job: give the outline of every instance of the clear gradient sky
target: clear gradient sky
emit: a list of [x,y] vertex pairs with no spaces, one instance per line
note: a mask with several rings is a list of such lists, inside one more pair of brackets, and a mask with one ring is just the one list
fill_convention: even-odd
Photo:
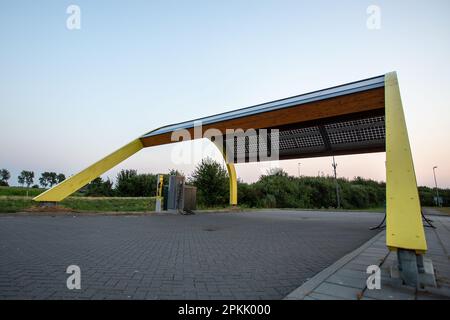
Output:
[[[450,0],[420,1],[403,0],[387,1],[278,1],[251,0],[229,1],[80,1],[10,1],[0,0],[0,168],[8,168],[13,176],[10,182],[16,185],[18,173],[23,170],[62,172],[70,176],[145,132],[163,125],[213,114],[378,75],[395,70],[398,74],[419,185],[433,185],[432,166],[438,165],[438,184],[450,188]],[[174,165],[171,161],[172,145],[145,149],[106,174],[113,178],[121,168],[136,168],[140,172],[166,172],[172,167],[189,174],[196,164]],[[385,181],[384,153],[337,157],[339,175],[351,178],[356,175]],[[289,174],[298,175],[298,161],[302,175],[332,174],[331,159],[327,157],[285,161],[279,163]],[[270,164],[238,164],[238,175],[245,181],[255,181]],[[70,30],[66,28],[67,8],[71,3],[81,7],[81,30]],[[373,4],[381,7],[381,30],[371,30],[366,27],[367,7]]]

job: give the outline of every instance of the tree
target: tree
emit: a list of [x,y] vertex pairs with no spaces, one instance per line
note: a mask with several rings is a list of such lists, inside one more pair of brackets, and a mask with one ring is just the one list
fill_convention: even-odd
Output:
[[0,172],[0,186],[9,186],[8,181],[10,178],[10,172],[6,169],[1,169]]
[[137,174],[137,170],[121,170],[117,176],[115,189],[118,196],[131,197],[147,197],[156,195],[156,186],[157,176],[153,174]]
[[48,185],[47,176],[48,178],[48,172],[43,172],[45,173],[41,173],[41,177],[39,179],[39,183],[40,183],[42,187],[46,188]]
[[253,188],[256,189],[258,197],[256,203],[258,207],[287,208],[305,207],[306,195],[309,194],[307,189],[300,193],[301,184],[298,182],[301,180],[290,176],[280,168],[273,168],[268,170],[266,174],[261,176],[257,182],[253,184]]
[[262,176],[275,176],[288,177],[288,173],[286,172],[281,168],[277,167],[273,168],[270,168],[266,170],[266,174]]
[[101,177],[98,177],[88,184],[86,190],[86,196],[98,197],[102,196],[106,197],[114,195],[113,184],[108,177],[107,181],[103,181]]
[[156,196],[157,176],[153,174],[138,174],[132,181],[133,187],[133,191],[132,196],[139,197],[145,197]]
[[129,196],[134,193],[132,192],[134,191],[133,180],[137,175],[137,171],[135,170],[122,170],[117,174],[116,183],[116,191],[119,196]]
[[208,206],[226,205],[229,198],[229,192],[228,173],[221,165],[221,164],[209,158],[202,160],[200,164],[197,165],[191,176],[190,181],[193,185],[197,187],[199,203]]
[[23,170],[22,172],[18,177],[18,182],[23,188],[23,186],[25,183],[25,177],[23,175]]
[[28,188],[33,184],[34,180],[34,172],[30,171],[23,170],[19,176],[18,175],[18,180],[19,184],[24,185],[24,183],[27,187]]
[[66,178],[64,174],[61,173],[56,176],[57,183],[59,183],[63,182]]
[[18,177],[18,181],[23,187],[24,183],[27,187],[26,194],[27,198],[28,196],[28,188],[33,184],[34,178],[34,172],[30,171],[23,170],[19,176]]
[[58,182],[57,178],[57,174],[54,172],[43,172],[41,175],[40,179],[39,177],[39,182],[45,189],[47,186],[51,187],[57,183]]

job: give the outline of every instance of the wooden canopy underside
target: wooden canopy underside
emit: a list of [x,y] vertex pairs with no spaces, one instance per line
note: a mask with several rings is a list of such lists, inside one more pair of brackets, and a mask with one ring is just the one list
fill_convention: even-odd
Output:
[[[201,130],[202,136],[208,129],[216,129],[224,135],[227,129],[240,129],[244,130],[255,129],[256,135],[260,135],[258,129],[279,129],[279,160],[285,159],[376,152],[385,151],[385,129],[384,116],[385,96],[384,87],[363,91],[275,110],[202,125]],[[141,137],[141,141],[144,147],[149,147],[178,142],[172,138],[173,131]],[[235,143],[234,150],[234,162],[237,162],[238,154],[244,152],[248,161],[250,148],[247,141],[244,149],[240,148]],[[199,138],[194,136],[194,127],[185,128],[193,139]],[[235,139],[232,135],[223,139]]]

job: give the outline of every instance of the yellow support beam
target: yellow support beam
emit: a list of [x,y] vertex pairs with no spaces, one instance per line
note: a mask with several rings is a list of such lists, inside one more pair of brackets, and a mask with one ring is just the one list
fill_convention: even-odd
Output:
[[227,168],[229,176],[230,196],[230,205],[232,206],[236,206],[237,204],[237,176],[234,164],[232,163],[226,163]]
[[52,188],[37,196],[32,200],[42,202],[57,202],[62,200],[87,184],[119,163],[123,161],[143,148],[143,146],[140,139],[136,139],[97,162],[75,175],[70,177]]
[[421,209],[409,139],[402,104],[396,72],[392,72],[385,75],[385,108],[386,142],[386,207],[387,211],[386,226],[386,244],[390,250],[404,249],[417,251],[415,253],[424,253],[427,249],[427,247],[421,213]]
[[227,161],[227,157],[226,154],[225,149],[222,144],[222,141],[218,142],[212,141],[214,143],[221,153],[226,163],[227,170],[229,175],[229,201],[231,206],[235,206],[237,205],[238,197],[237,176],[234,164]]

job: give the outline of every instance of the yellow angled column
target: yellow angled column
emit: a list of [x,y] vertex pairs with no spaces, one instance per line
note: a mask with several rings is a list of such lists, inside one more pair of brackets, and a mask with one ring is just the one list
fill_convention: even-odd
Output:
[[230,205],[235,206],[237,205],[237,197],[238,199],[237,192],[237,176],[234,164],[232,163],[226,163],[227,168],[229,176],[230,197]]
[[403,109],[396,72],[392,72],[385,75],[385,110],[386,132],[386,223],[386,243],[389,249],[394,250],[400,249],[413,250],[417,253],[424,253],[427,249],[427,247],[421,213],[421,209],[414,167]]
[[217,141],[211,141],[214,143],[221,153],[226,163],[227,170],[229,175],[229,201],[231,206],[236,206],[237,204],[238,195],[237,186],[237,176],[234,164],[230,162],[231,163],[229,163],[227,158],[225,149],[221,140]]
[[32,200],[42,202],[57,202],[62,200],[87,184],[102,174],[115,166],[143,148],[143,146],[139,138],[117,150],[99,161],[73,176],[70,177],[52,188],[37,196]]

